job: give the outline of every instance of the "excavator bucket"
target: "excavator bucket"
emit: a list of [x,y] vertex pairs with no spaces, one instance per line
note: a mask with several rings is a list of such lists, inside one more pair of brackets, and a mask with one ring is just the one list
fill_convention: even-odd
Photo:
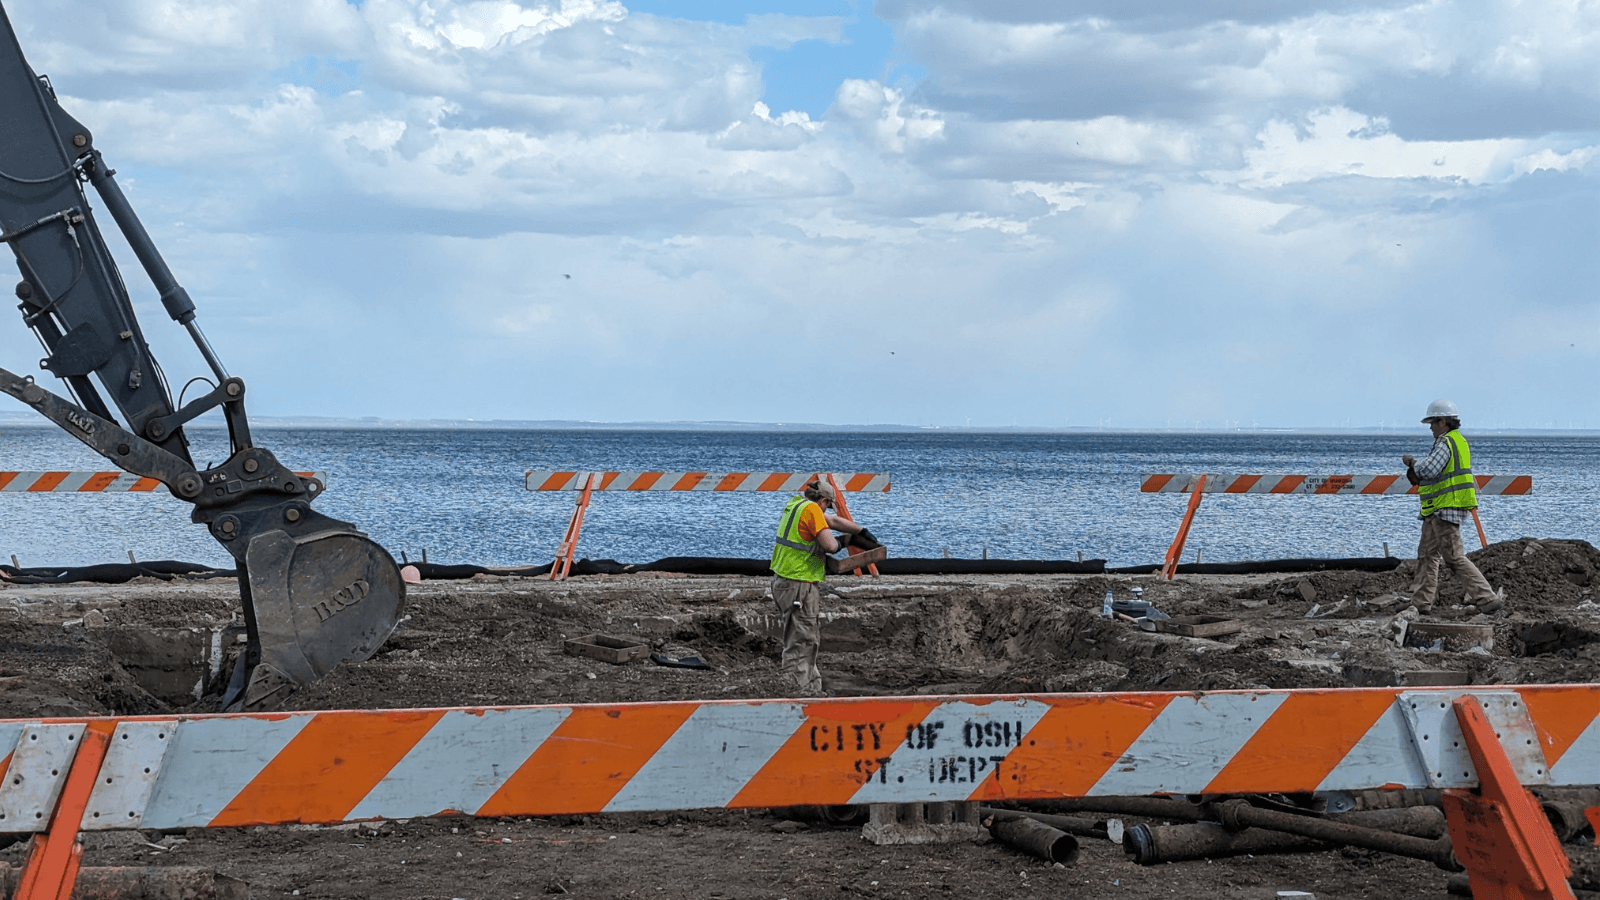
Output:
[[244,658],[237,666],[223,706],[227,711],[255,711],[275,708],[295,689],[323,677],[340,664],[369,659],[396,628],[404,606],[405,586],[395,561],[381,545],[352,529],[296,535],[278,529],[252,536],[245,553],[240,582],[250,635]]
[[[195,304],[164,261],[95,144],[92,132],[62,109],[50,81],[29,67],[5,11],[0,9],[0,241],[13,251],[22,280],[14,289],[25,321],[49,353],[40,365],[65,382],[76,403],[46,390],[32,379],[0,369],[0,392],[15,396],[126,472],[160,480],[179,499],[195,505],[190,520],[206,527],[237,561],[249,643],[226,692],[225,707],[266,710],[344,662],[368,659],[397,625],[404,601],[404,586],[392,556],[350,524],[323,516],[309,507],[322,486],[297,476],[251,440],[243,379],[230,376],[197,322]],[[101,213],[110,215],[145,270],[168,316],[189,333],[212,375],[211,391],[181,406],[174,403],[85,191],[86,184],[98,193]],[[219,408],[227,425],[232,454],[224,464],[200,473],[194,466],[183,425]]]

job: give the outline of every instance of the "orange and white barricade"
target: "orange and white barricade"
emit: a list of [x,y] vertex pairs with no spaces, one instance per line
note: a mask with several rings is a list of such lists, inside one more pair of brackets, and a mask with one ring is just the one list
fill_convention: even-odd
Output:
[[1453,846],[1482,896],[1566,897],[1566,857],[1526,785],[1600,784],[1600,684],[1431,689],[1369,689],[725,701],[0,721],[0,832],[36,835],[18,898],[68,897],[81,849],[79,831],[266,826],[451,815],[490,817],[836,804],[1030,800],[1091,796],[1271,793],[1410,788],[1443,788]]
[[[819,477],[828,477],[838,495],[838,515],[851,520],[844,496],[845,491],[887,493],[892,485],[889,475],[881,473],[749,472],[617,471],[549,470],[525,472],[525,488],[530,491],[575,491],[579,493],[574,512],[556,554],[550,575],[551,580],[562,580],[569,574],[585,515],[594,492],[682,492],[701,493],[798,492],[807,483]],[[859,555],[859,549],[851,547],[850,555]],[[876,566],[869,566],[870,574],[877,575]]]
[[[155,491],[163,485],[159,480],[122,471],[0,471],[0,493],[141,493]],[[313,478],[325,486],[327,482],[327,472],[295,472],[301,478]]]
[[[1161,569],[1162,576],[1169,579],[1173,577],[1191,525],[1203,494],[1251,494],[1354,495],[1373,496],[1415,494],[1418,489],[1403,475],[1384,474],[1315,476],[1294,474],[1141,474],[1139,490],[1143,493],[1188,493],[1190,497],[1186,512]],[[1532,475],[1503,476],[1475,475],[1478,496],[1523,496],[1532,493]],[[1472,513],[1482,546],[1489,544],[1476,507]]]

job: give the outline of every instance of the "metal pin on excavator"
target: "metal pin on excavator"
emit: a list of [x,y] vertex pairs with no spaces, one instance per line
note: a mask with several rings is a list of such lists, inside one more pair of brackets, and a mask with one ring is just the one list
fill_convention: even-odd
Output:
[[[237,562],[248,644],[223,700],[226,709],[267,710],[342,662],[369,658],[393,630],[404,606],[404,585],[391,554],[353,526],[311,509],[323,485],[293,474],[267,449],[253,445],[244,406],[245,383],[228,373],[195,321],[195,306],[162,259],[84,126],[63,110],[48,79],[30,69],[4,8],[0,6],[0,240],[14,252],[22,278],[16,289],[24,322],[38,335],[48,355],[39,365],[66,383],[75,403],[0,367],[0,390],[17,398],[126,471],[156,479],[193,507],[192,522],[205,525]],[[179,409],[141,331],[128,293],[91,211],[84,185],[92,185],[153,283],[169,316],[187,330],[216,380],[213,390]],[[231,456],[219,466],[198,472],[189,453],[184,424],[219,406],[229,429]]]

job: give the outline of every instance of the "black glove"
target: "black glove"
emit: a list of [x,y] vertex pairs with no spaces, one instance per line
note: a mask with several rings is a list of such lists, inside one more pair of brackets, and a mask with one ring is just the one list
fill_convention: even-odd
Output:
[[839,551],[845,551],[852,543],[852,535],[847,533],[839,532],[835,532],[834,536],[838,544]]
[[1409,483],[1414,486],[1419,485],[1420,479],[1414,468],[1408,466],[1406,476]]
[[872,550],[883,546],[868,529],[862,528],[859,532],[852,536],[851,544],[866,550]]

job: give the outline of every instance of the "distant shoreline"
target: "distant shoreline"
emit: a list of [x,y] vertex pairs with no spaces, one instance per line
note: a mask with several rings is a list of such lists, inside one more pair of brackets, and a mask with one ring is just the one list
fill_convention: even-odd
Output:
[[[1338,427],[1290,427],[1178,428],[1071,426],[1067,427],[1015,426],[906,425],[887,423],[834,425],[819,423],[761,423],[714,421],[630,422],[596,422],[565,420],[451,420],[437,419],[399,420],[370,417],[282,417],[262,416],[251,419],[254,428],[275,429],[454,431],[585,431],[865,433],[1044,434],[1083,435],[1091,434],[1292,435],[1338,434],[1410,435],[1426,433],[1421,424],[1394,426],[1377,425]],[[1526,428],[1467,428],[1469,434],[1495,436],[1600,436],[1600,429]],[[0,427],[57,427],[42,417],[25,412],[0,412]],[[207,429],[225,427],[219,416],[209,415],[185,427]]]

